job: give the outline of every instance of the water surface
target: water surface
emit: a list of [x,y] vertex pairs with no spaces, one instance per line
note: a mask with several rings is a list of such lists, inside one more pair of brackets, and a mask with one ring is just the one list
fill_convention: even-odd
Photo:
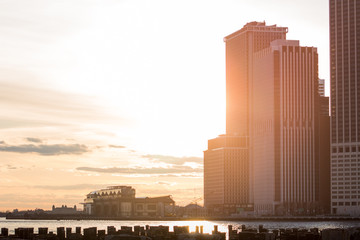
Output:
[[170,227],[170,231],[173,231],[173,226],[189,226],[190,231],[195,231],[196,226],[203,226],[204,230],[204,233],[210,233],[214,229],[214,225],[218,225],[218,230],[221,232],[227,232],[228,225],[232,225],[236,228],[240,228],[243,223],[248,227],[256,228],[260,225],[271,230],[273,229],[286,228],[301,228],[308,229],[316,227],[321,230],[327,228],[339,228],[360,227],[360,221],[327,221],[323,222],[315,221],[283,221],[279,222],[271,221],[137,221],[115,220],[36,220],[32,220],[12,219],[0,218],[0,228],[4,227],[9,229],[9,233],[13,234],[15,228],[22,227],[33,227],[36,234],[39,227],[48,227],[50,231],[56,232],[56,227],[72,227],[74,232],[76,227],[86,228],[91,227],[95,227],[106,230],[107,226],[114,226],[118,229],[122,226],[134,226],[138,225],[143,226],[148,225],[153,226],[157,226],[161,225]]

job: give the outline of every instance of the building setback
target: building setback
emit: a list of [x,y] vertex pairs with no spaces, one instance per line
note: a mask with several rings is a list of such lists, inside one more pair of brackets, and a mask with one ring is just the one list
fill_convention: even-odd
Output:
[[332,213],[337,214],[343,214],[360,215],[360,80],[360,2],[357,0],[329,0],[330,12],[330,45],[331,105],[331,197]]

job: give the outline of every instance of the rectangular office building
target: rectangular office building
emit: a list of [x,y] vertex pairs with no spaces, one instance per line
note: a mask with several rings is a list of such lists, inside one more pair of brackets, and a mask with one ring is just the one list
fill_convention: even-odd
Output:
[[333,214],[349,214],[355,216],[360,216],[360,80],[360,1],[356,0],[330,0],[330,36],[331,98],[331,204]]
[[319,160],[319,118],[320,96],[318,92],[318,57],[316,48],[299,46],[299,41],[289,40],[277,40],[272,42],[270,47],[256,53],[254,60],[254,74],[253,105],[253,115],[250,122],[252,145],[252,157],[254,177],[254,199],[255,213],[259,215],[266,214],[280,214],[303,215],[314,214],[320,211],[321,206],[319,200]]

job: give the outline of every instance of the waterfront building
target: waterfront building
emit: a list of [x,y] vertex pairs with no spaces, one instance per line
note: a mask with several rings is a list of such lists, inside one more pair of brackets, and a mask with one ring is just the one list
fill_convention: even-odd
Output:
[[232,213],[245,214],[253,210],[250,198],[250,190],[249,186],[250,182],[250,170],[248,152],[248,141],[247,137],[220,135],[218,138],[208,140],[208,150],[204,151],[204,205],[208,210],[210,215],[224,214],[227,215]]
[[62,215],[66,215],[81,214],[82,212],[83,211],[78,211],[76,205],[73,206],[75,207],[67,207],[67,205],[63,205],[60,207],[55,207],[55,205],[53,205],[51,211],[47,211],[45,212],[49,214]]
[[[329,149],[329,138],[320,137],[320,131],[324,126],[320,126],[320,115],[324,113],[318,110],[325,107],[320,103],[329,104],[320,100],[318,74],[318,57],[316,47],[302,47],[297,40],[275,40],[266,48],[254,54],[254,74],[253,79],[254,87],[252,92],[253,110],[250,122],[250,138],[252,142],[251,150],[254,175],[254,200],[255,214],[302,215],[328,212],[329,205],[329,174],[320,177],[320,172],[327,170],[323,168],[329,165],[329,158],[325,157]],[[329,120],[328,109],[325,114],[326,118],[321,118],[322,124]],[[322,195],[322,202],[319,200]]]
[[205,207],[201,206],[196,203],[191,203],[185,206],[177,206],[176,209],[176,215],[177,217],[190,218],[197,218],[201,217],[202,218],[207,216],[206,210]]
[[175,210],[175,203],[171,196],[167,195],[168,196],[153,197],[135,198],[133,206],[134,206],[133,215],[135,217],[167,217],[174,216]]
[[250,157],[249,120],[252,113],[251,104],[251,96],[253,87],[253,57],[254,53],[269,46],[272,41],[278,39],[286,39],[287,28],[274,25],[268,26],[263,22],[251,22],[246,24],[243,28],[225,37],[224,41],[226,45],[226,134],[218,137],[209,141],[208,149],[204,153],[204,202],[205,206],[210,212],[215,211],[227,214],[234,213],[239,214],[248,212],[253,210],[253,196],[252,187],[253,173],[250,162]]
[[360,74],[360,2],[356,0],[329,0],[330,12],[330,68],[331,84],[330,88],[331,104],[331,202],[333,214],[341,214],[360,215],[360,81],[359,83]]
[[253,214],[257,215],[268,214],[285,214],[302,215],[328,212],[330,207],[330,195],[329,118],[328,99],[323,95],[324,81],[318,79],[318,57],[316,47],[301,47],[298,41],[286,41],[287,28],[274,25],[268,26],[263,22],[250,22],[238,31],[225,37],[226,53],[226,134],[208,141],[208,148],[204,153],[204,203],[210,213],[217,211],[224,214]]
[[224,40],[226,47],[226,135],[249,136],[249,123],[252,109],[251,106],[251,95],[254,87],[252,79],[253,79],[253,58],[254,53],[265,48],[269,47],[272,41],[278,39],[286,39],[286,33],[288,32],[288,28],[284,27],[279,27],[275,25],[266,26],[265,22],[251,22],[246,24],[243,28],[225,37]]
[[164,217],[173,215],[175,203],[171,196],[152,197],[136,198],[135,195],[135,190],[130,186],[112,186],[107,188],[90,192],[84,200],[84,211],[90,215],[108,217]]

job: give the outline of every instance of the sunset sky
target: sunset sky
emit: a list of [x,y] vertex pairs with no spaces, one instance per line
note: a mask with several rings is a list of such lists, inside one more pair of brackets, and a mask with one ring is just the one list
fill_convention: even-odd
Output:
[[207,147],[207,140],[225,132],[225,47],[223,37],[238,30],[249,21],[260,21],[289,28],[288,39],[300,40],[300,45],[317,47],[319,55],[319,77],[329,80],[329,67],[328,0],[223,0],[219,1],[125,0],[63,0],[59,1],[37,0],[0,0],[0,210],[44,208],[49,210],[52,205],[78,205],[90,191],[113,185],[130,185],[136,189],[138,197],[172,195],[177,204],[185,205],[202,196],[203,175],[202,156]]

